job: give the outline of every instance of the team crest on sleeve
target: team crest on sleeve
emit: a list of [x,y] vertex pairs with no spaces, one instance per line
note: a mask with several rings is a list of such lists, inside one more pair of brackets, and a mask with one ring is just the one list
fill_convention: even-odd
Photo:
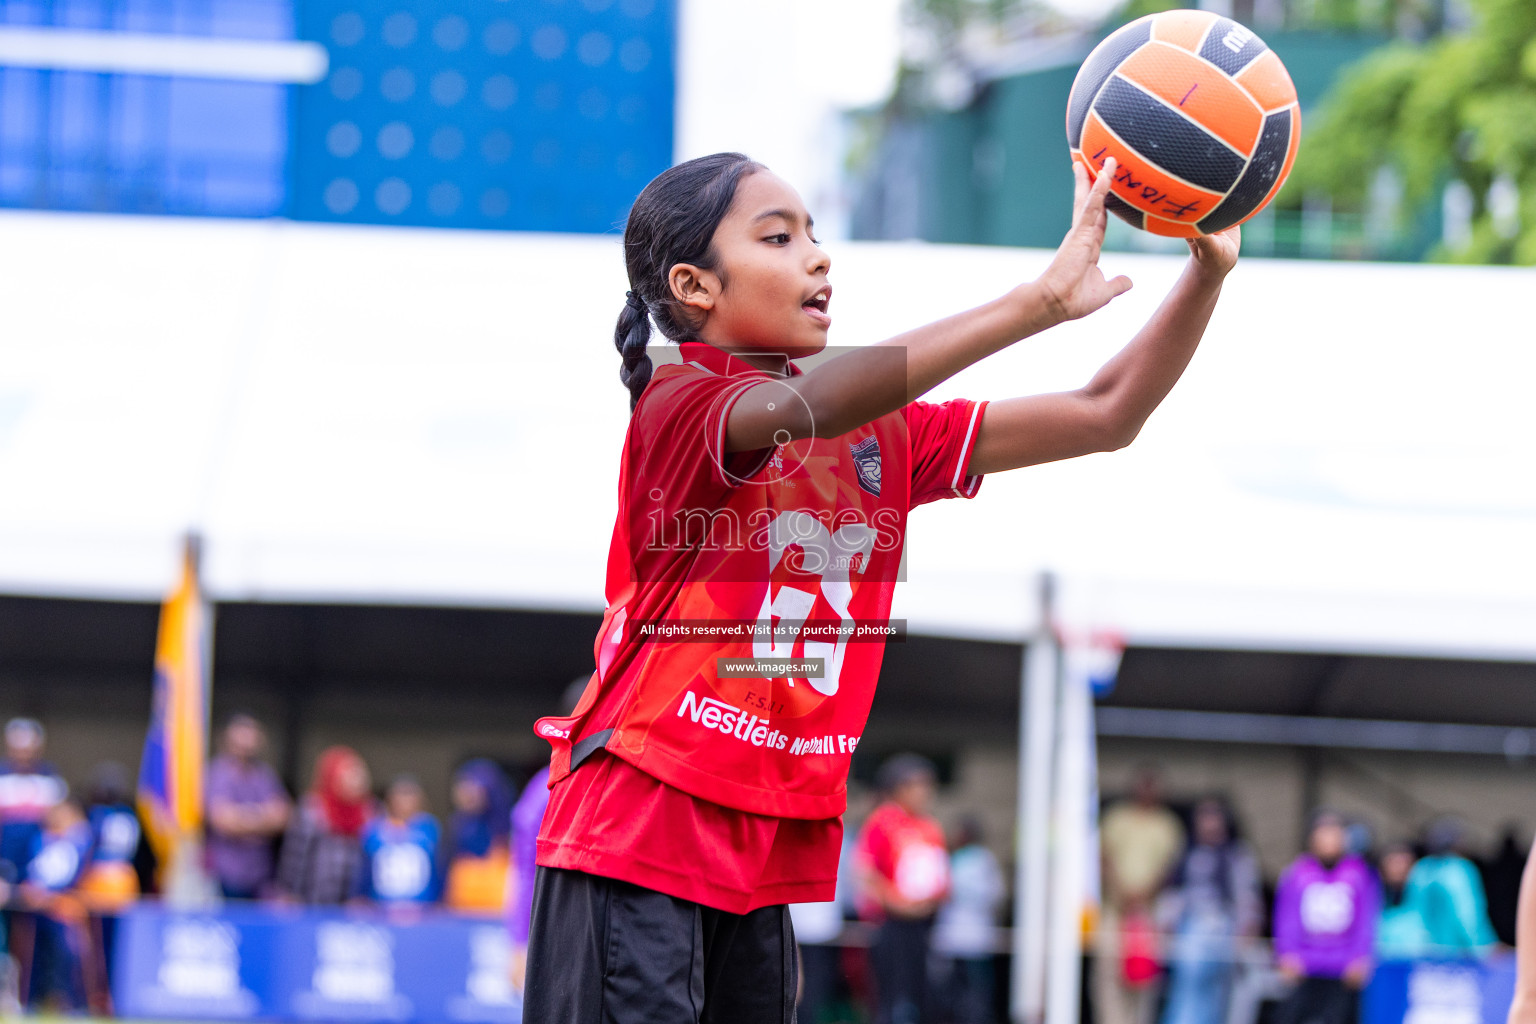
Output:
[[876,437],[872,435],[864,440],[856,443],[850,443],[850,451],[855,464],[859,485],[872,495],[879,496],[881,487],[881,462],[879,445]]

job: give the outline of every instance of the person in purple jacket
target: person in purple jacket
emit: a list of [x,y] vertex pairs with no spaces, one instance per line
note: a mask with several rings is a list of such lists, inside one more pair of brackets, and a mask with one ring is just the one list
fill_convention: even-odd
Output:
[[1349,1024],[1354,1018],[1359,993],[1372,975],[1376,924],[1381,900],[1379,882],[1363,859],[1348,852],[1345,822],[1336,814],[1324,811],[1314,816],[1307,849],[1282,875],[1277,889],[1274,919],[1274,946],[1279,972],[1295,985],[1278,1009],[1277,1024]]

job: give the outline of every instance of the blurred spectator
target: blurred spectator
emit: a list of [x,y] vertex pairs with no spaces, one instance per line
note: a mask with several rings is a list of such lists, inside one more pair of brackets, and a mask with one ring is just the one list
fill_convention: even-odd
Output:
[[[869,948],[861,945],[849,944],[836,947],[819,947],[825,954],[818,952],[813,958],[823,959],[832,976],[834,994],[831,1011],[825,1014],[829,1021],[862,1020],[866,1018],[861,1009],[872,1004],[874,987]],[[863,869],[857,852],[861,835],[858,829],[845,829],[840,847],[834,904],[839,918],[838,933],[842,934],[849,918],[858,916],[857,908],[864,906],[862,885]],[[822,932],[829,930],[830,914],[822,909]],[[861,819],[867,818],[868,808],[856,816]],[[791,904],[792,921],[796,911]]]
[[[1156,930],[1151,920],[1155,901],[1178,862],[1184,847],[1184,828],[1177,816],[1162,803],[1159,776],[1153,768],[1143,767],[1136,775],[1131,799],[1115,803],[1104,815],[1100,827],[1103,903],[1095,942],[1094,991],[1098,1024],[1151,1024],[1156,993],[1156,969],[1146,957],[1135,957],[1128,971],[1127,953],[1150,944],[1144,939]],[[1137,969],[1143,963],[1152,970]]]
[[1370,864],[1371,852],[1375,846],[1374,832],[1370,825],[1362,821],[1354,821],[1345,823],[1345,852],[1359,857]]
[[948,859],[942,829],[930,815],[937,777],[930,761],[912,753],[893,757],[882,765],[876,782],[884,798],[866,821],[859,835],[857,854],[862,880],[862,916],[878,925],[870,953],[875,979],[875,1024],[915,1024],[928,1018],[927,963],[933,918],[949,890]]
[[14,718],[7,723],[4,733],[5,757],[0,763],[0,877],[20,878],[25,870],[46,812],[66,797],[69,788],[55,769],[43,759],[46,735],[41,723],[29,718]]
[[933,948],[948,964],[944,1003],[954,1024],[992,1024],[995,997],[994,952],[996,915],[1006,895],[1002,873],[994,855],[982,843],[982,825],[976,816],[966,816],[957,828],[950,860],[950,899],[939,909],[933,936]]
[[31,947],[31,971],[26,1001],[29,1006],[51,1005],[58,1009],[74,1011],[86,1008],[88,935],[84,927],[85,911],[73,891],[88,866],[94,836],[79,800],[68,796],[48,809],[33,844],[19,891],[19,904],[34,914],[35,930]]
[[1419,906],[1408,899],[1407,882],[1417,857],[1410,845],[1399,842],[1388,846],[1381,856],[1380,869],[1382,888],[1382,907],[1376,931],[1376,951],[1380,960],[1404,960],[1426,955],[1429,945],[1429,936]]
[[425,808],[425,793],[415,777],[402,775],[392,781],[387,791],[384,811],[365,827],[362,837],[362,857],[358,893],[365,898],[388,904],[422,904],[437,900],[439,890],[438,861],[440,831],[437,821]]
[[510,786],[504,772],[495,762],[485,758],[477,758],[463,764],[454,776],[451,793],[454,809],[452,820],[452,854],[483,857],[508,844],[510,829]]
[[230,719],[222,734],[221,753],[210,762],[207,779],[208,814],[206,848],[209,871],[226,898],[247,899],[263,894],[273,875],[272,845],[287,826],[291,811],[290,801],[274,771],[260,758],[266,740],[261,726],[253,717],[239,713]]
[[104,762],[96,767],[88,794],[87,815],[92,829],[94,844],[90,867],[81,880],[80,887],[94,910],[112,911],[136,899],[140,892],[140,879],[134,864],[140,853],[142,829],[129,792],[127,771],[117,762]]
[[332,746],[321,753],[317,762],[311,787],[293,816],[283,842],[277,878],[280,891],[307,904],[340,904],[356,893],[362,859],[361,831],[374,812],[369,771],[363,759],[348,746]]
[[[19,1017],[21,1010],[19,999],[19,980],[16,962],[11,953],[9,920],[10,914],[0,910],[0,1018]],[[15,890],[11,879],[0,873],[0,909],[9,906]]]
[[90,965],[95,978],[104,983],[109,981],[114,955],[119,912],[139,897],[143,876],[140,871],[151,872],[153,857],[143,839],[143,831],[130,794],[127,770],[118,762],[104,762],[96,766],[87,795],[87,815],[92,831],[93,845],[90,863],[79,881],[79,890],[88,910],[97,915],[92,921],[94,942],[93,957]]
[[1177,867],[1159,907],[1159,914],[1172,937],[1169,965],[1168,997],[1162,1024],[1223,1024],[1239,941],[1256,935],[1262,916],[1259,875],[1256,860],[1244,842],[1237,838],[1234,823],[1224,801],[1206,798],[1195,807],[1191,844]]
[[1447,957],[1480,957],[1490,951],[1497,941],[1488,919],[1486,901],[1480,875],[1473,864],[1458,851],[1466,830],[1460,821],[1452,817],[1444,817],[1432,823],[1426,831],[1425,840],[1426,855],[1415,864],[1407,879],[1405,900],[1419,908],[1426,929],[1431,954]]
[[1274,917],[1274,947],[1278,969],[1295,986],[1278,1008],[1277,1024],[1353,1024],[1360,991],[1370,978],[1374,964],[1374,944],[1380,897],[1377,880],[1363,860],[1347,851],[1346,825],[1336,814],[1325,812],[1316,815],[1309,834],[1308,849],[1283,873],[1277,890]]
[[1499,942],[1512,947],[1516,944],[1516,930],[1518,895],[1528,847],[1520,842],[1517,825],[1510,823],[1505,828],[1498,844],[1493,853],[1480,867],[1486,893],[1490,923]]
[[[536,864],[537,838],[549,800],[549,767],[546,762],[527,783],[511,812],[510,831],[510,858],[506,890],[506,917],[512,949],[509,965],[513,987],[520,993],[523,989]],[[568,684],[562,693],[556,714],[562,716],[572,715],[591,678],[583,675]]]
[[455,909],[483,912],[500,912],[505,908],[509,859],[511,787],[501,768],[487,758],[468,761],[455,773],[451,793],[454,811],[450,826],[450,847],[444,901]]
[[836,998],[841,948],[831,944],[842,934],[844,923],[840,900],[819,903],[792,904],[789,908],[795,937],[800,952],[800,995],[797,1005],[798,1020],[806,1024],[822,1024],[832,1010]]
[[513,986],[521,992],[530,924],[534,874],[536,870],[536,840],[549,799],[548,781],[550,769],[545,764],[529,781],[511,812],[511,862],[508,876],[507,921],[513,949]]

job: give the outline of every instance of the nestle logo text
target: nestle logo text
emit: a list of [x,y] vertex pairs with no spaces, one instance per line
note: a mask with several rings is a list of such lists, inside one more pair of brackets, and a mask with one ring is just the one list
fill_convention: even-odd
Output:
[[770,728],[767,721],[719,700],[699,697],[690,690],[685,694],[678,713],[679,717],[686,715],[695,723],[757,747],[782,750],[790,740],[782,731]]

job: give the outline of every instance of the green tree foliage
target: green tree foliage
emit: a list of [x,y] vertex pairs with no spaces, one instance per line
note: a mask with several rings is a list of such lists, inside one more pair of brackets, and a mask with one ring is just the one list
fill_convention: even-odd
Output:
[[[1466,262],[1536,264],[1536,3],[1531,0],[1472,0],[1475,16],[1471,30],[1420,44],[1398,43],[1369,55],[1344,76],[1304,132],[1301,153],[1282,201],[1294,207],[1304,194],[1326,193],[1337,210],[1362,211],[1367,207],[1372,182],[1383,167],[1391,169],[1402,184],[1403,208],[1409,215],[1438,200],[1447,181],[1464,181],[1474,199],[1471,242],[1455,251],[1437,251],[1437,257]],[[1489,204],[1490,189],[1500,177],[1513,181],[1519,196],[1519,224],[1498,225]]]
[[977,24],[998,25],[1030,5],[1023,0],[909,0],[909,10],[917,16],[930,22],[941,30],[951,34],[956,34],[968,27]]
[[[1275,26],[1256,22],[1255,0],[1232,0],[1231,9],[1234,18],[1263,32],[1270,28],[1381,33],[1436,34],[1443,24],[1447,0],[1283,0],[1279,5],[1280,20]],[[1149,14],[1195,6],[1194,0],[1125,0],[1110,20],[1117,25]]]
[[923,109],[931,98],[926,87],[929,79],[940,67],[965,68],[969,63],[967,40],[974,44],[983,38],[999,42],[1012,33],[1037,31],[1041,25],[1060,21],[1062,17],[1046,0],[904,0],[902,11],[906,35],[889,112],[898,115]]

